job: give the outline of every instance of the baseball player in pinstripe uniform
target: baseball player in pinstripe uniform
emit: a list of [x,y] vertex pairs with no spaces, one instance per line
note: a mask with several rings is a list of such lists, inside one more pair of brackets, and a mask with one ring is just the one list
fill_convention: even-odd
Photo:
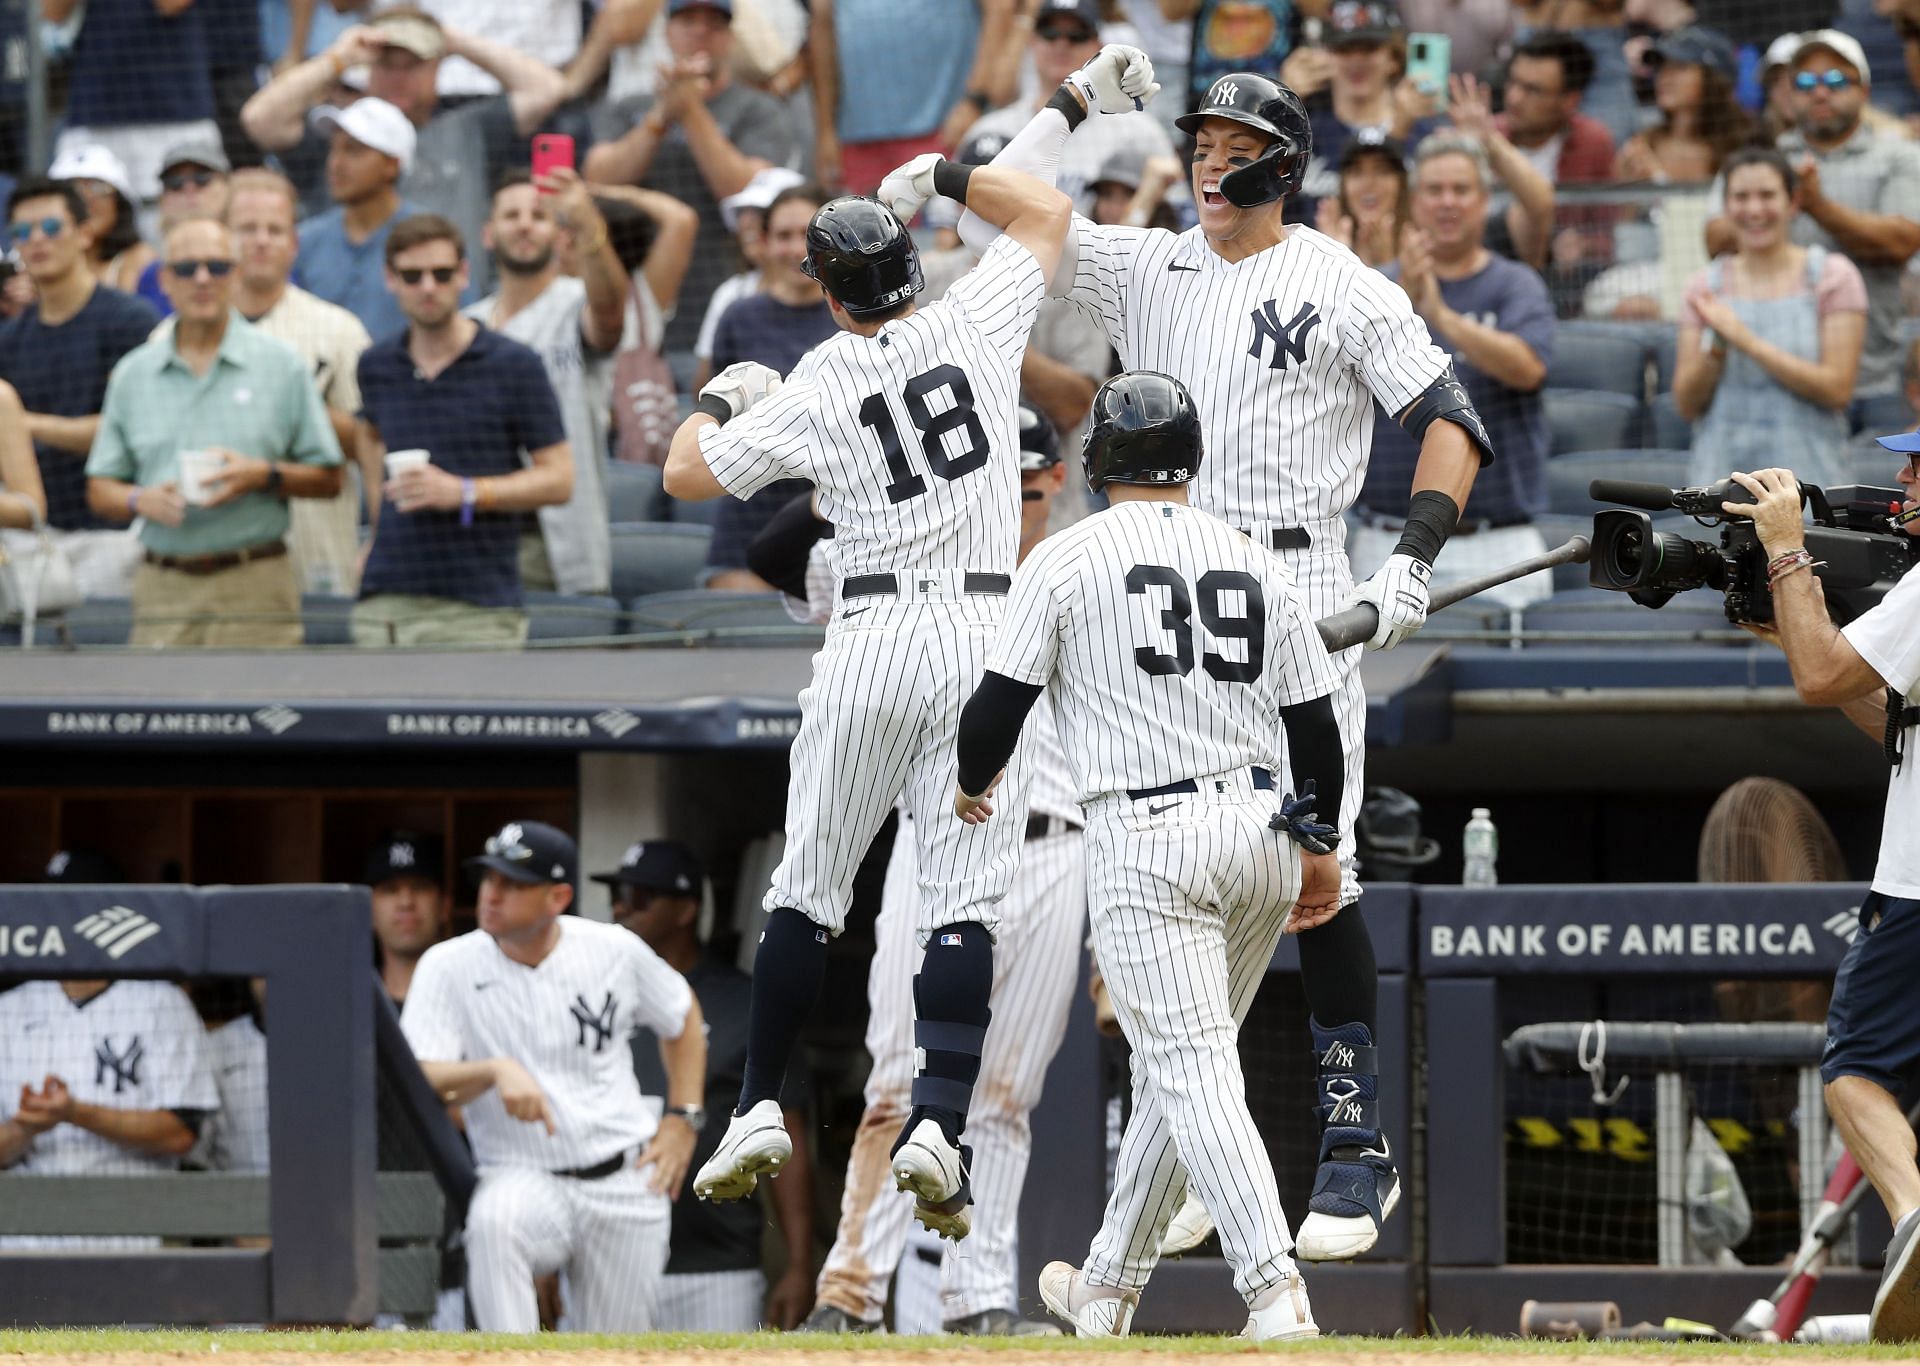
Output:
[[[1075,220],[1054,286],[1101,319],[1125,366],[1173,373],[1190,389],[1209,439],[1210,455],[1192,491],[1195,503],[1280,556],[1316,619],[1363,599],[1379,609],[1372,649],[1395,645],[1424,624],[1432,562],[1456,524],[1479,468],[1494,453],[1469,397],[1402,291],[1323,233],[1283,223],[1284,198],[1297,191],[1312,149],[1307,114],[1291,90],[1261,75],[1239,72],[1217,79],[1199,108],[1177,122],[1195,138],[1191,182],[1200,222],[1184,234]],[[1308,1260],[1344,1259],[1368,1250],[1399,1198],[1399,1180],[1378,1121],[1375,1049],[1377,982],[1371,942],[1357,914],[1347,914],[1300,936],[1303,975],[1319,1066],[1320,1164],[1298,1254]],[[1370,580],[1353,585],[1344,549],[1343,515],[1362,486],[1377,400],[1421,445],[1406,525],[1394,552]],[[1335,658],[1337,706],[1347,765],[1340,811],[1343,906],[1359,899],[1352,828],[1363,789],[1365,699],[1354,649]],[[1083,118],[1100,116],[1064,87],[994,161],[1050,178],[1066,134]],[[1122,1170],[1116,1181],[1154,1180],[1140,1215],[1164,1228],[1184,1190],[1164,1133],[1152,1147],[1153,1165]],[[921,157],[888,176],[879,195],[900,213],[936,191]],[[993,235],[976,216],[962,215],[961,235],[977,247]]]
[[[916,308],[922,278],[916,249],[900,220],[874,201],[848,196],[821,207],[810,227],[808,264],[843,332],[807,355],[783,385],[764,366],[732,365],[705,388],[696,413],[677,432],[664,474],[667,490],[677,497],[747,496],[779,477],[804,477],[816,484],[819,512],[836,526],[831,555],[840,599],[801,703],[802,725],[792,751],[785,856],[773,875],[754,979],[748,1062],[738,1111],[721,1146],[696,1176],[695,1191],[709,1198],[739,1198],[792,1152],[776,1099],[789,1054],[824,979],[828,938],[843,929],[855,869],[890,807],[903,795],[921,833],[919,938],[927,953],[913,984],[919,1066],[892,1172],[924,1225],[955,1240],[969,1231],[967,1156],[960,1144],[988,1025],[998,911],[1020,853],[1020,827],[969,830],[935,817],[946,805],[944,761],[960,705],[977,680],[1016,560],[1019,503],[1016,417],[1020,361],[1071,213],[1066,196],[1026,175],[941,162],[941,187],[1005,233],[939,302]],[[1009,798],[1024,802],[1025,765],[1016,763]]]
[[[447,1103],[462,1105],[480,1179],[466,1218],[467,1288],[475,1322],[484,1331],[535,1332],[540,1325],[533,1278],[566,1272],[570,1327],[585,1331],[647,1331],[668,1248],[670,1196],[679,1189],[700,1126],[706,1049],[702,1016],[686,981],[626,929],[570,914],[578,859],[572,839],[549,825],[527,820],[504,825],[466,866],[481,875],[477,929],[431,947],[418,961],[401,1024],[424,1073]],[[666,1113],[657,1126],[635,1080],[629,1037],[641,1025],[657,1034],[668,1084]]]
[[[1043,718],[1031,728],[1031,780],[1022,854],[1011,888],[1001,905],[990,1006],[995,1020],[982,1053],[979,1102],[968,1120],[975,1158],[971,1171],[979,1213],[963,1254],[956,1248],[941,1259],[943,1316],[948,1332],[1005,1333],[1020,1330],[1014,1234],[1030,1149],[1029,1116],[1064,1031],[1078,970],[1085,905],[1080,812],[1051,719]],[[805,1326],[820,1331],[862,1331],[880,1326],[891,1282],[907,1246],[909,1207],[885,1190],[889,1145],[909,1107],[914,1047],[910,982],[918,904],[916,825],[903,810],[888,867],[868,984],[870,1013],[865,1042],[873,1063],[865,1088],[865,1107],[850,1159],[835,1240],[818,1280],[818,1304]],[[769,581],[812,593],[807,615],[824,623],[832,615],[833,587],[819,572],[827,527],[801,497],[770,522],[748,559]],[[1020,560],[1046,536],[1054,497],[1066,483],[1057,434],[1044,415],[1024,401],[1019,410],[1021,489]]]
[[[1338,912],[1337,831],[1310,818],[1315,782],[1336,807],[1345,769],[1333,703],[1336,673],[1286,566],[1220,520],[1188,505],[1188,486],[1203,465],[1199,414],[1179,381],[1150,371],[1114,377],[1097,392],[1083,458],[1089,488],[1113,505],[1042,544],[1020,569],[982,681],[960,718],[956,812],[964,823],[994,823],[994,788],[1033,703],[1048,694],[1086,817],[1088,884],[1095,952],[1132,1051],[1138,1106],[1122,1142],[1121,1167],[1141,1144],[1166,1131],[1219,1225],[1225,1253],[1250,1314],[1243,1336],[1267,1341],[1317,1335],[1264,1144],[1248,1111],[1236,1037],[1284,925],[1307,926]],[[1129,1210],[1150,1188],[1116,1184],[1084,1269],[1051,1262],[1039,1278],[1043,1300],[1083,1336],[1122,1336],[1159,1254],[1160,1224],[1146,1225]],[[1301,802],[1275,794],[1274,716],[1283,721]]]

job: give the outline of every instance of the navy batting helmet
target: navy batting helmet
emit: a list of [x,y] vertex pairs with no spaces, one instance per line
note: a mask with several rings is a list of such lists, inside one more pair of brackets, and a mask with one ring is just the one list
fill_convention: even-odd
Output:
[[1201,424],[1191,396],[1178,380],[1155,371],[1125,372],[1106,381],[1095,394],[1091,410],[1091,422],[1083,444],[1083,463],[1087,485],[1096,494],[1107,484],[1166,485],[1187,483],[1196,477],[1203,453]]
[[917,249],[909,233],[890,210],[871,198],[844,195],[819,207],[808,226],[805,269],[852,318],[863,319],[892,312],[922,289],[924,282]]
[[1027,402],[1021,401],[1018,410],[1019,467],[1022,473],[1041,471],[1059,464],[1061,460],[1058,437],[1053,425],[1046,416]]
[[1300,99],[1288,86],[1254,72],[1235,72],[1215,80],[1196,110],[1175,120],[1181,130],[1194,135],[1207,118],[1226,118],[1267,134],[1275,140],[1252,161],[1228,173],[1220,182],[1220,193],[1236,207],[1249,208],[1269,203],[1300,191],[1312,153],[1312,134],[1309,118]]

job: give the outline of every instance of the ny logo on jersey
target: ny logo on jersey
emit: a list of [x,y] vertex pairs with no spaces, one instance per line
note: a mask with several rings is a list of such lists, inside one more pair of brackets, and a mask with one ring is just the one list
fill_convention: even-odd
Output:
[[588,1002],[583,994],[577,995],[570,1009],[578,1028],[577,1044],[582,1047],[588,1047],[587,1035],[590,1028],[594,1034],[593,1051],[597,1053],[604,1050],[613,1035],[616,1004],[613,994],[609,991],[597,1011]]
[[1282,325],[1279,321],[1276,300],[1268,300],[1250,313],[1254,332],[1247,354],[1257,359],[1261,356],[1264,339],[1273,343],[1273,354],[1268,363],[1270,368],[1280,370],[1288,369],[1288,357],[1293,363],[1305,365],[1306,357],[1306,341],[1313,328],[1322,321],[1314,304],[1304,303],[1290,321]]
[[96,1087],[104,1086],[111,1074],[114,1095],[122,1094],[127,1088],[140,1086],[140,1068],[144,1055],[143,1043],[136,1034],[122,1051],[116,1052],[110,1038],[104,1036],[96,1048]]

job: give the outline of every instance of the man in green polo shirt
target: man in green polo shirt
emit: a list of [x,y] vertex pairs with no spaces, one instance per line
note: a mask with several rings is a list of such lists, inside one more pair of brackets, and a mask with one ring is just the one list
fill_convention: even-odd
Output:
[[342,480],[341,451],[304,362],[292,349],[254,329],[232,310],[235,253],[229,229],[215,220],[193,220],[175,226],[165,237],[162,283],[176,316],[116,366],[108,383],[99,429],[87,465],[89,506],[97,515],[120,523],[138,518],[146,559],[136,572],[132,590],[135,646],[274,647],[301,644],[299,588],[286,549],[289,497],[332,497]]

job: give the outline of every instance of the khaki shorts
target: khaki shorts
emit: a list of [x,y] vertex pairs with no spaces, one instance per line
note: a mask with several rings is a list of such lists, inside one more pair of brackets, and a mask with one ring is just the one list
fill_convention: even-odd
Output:
[[351,611],[351,627],[355,645],[364,648],[458,645],[519,647],[526,641],[528,626],[526,614],[519,608],[479,606],[455,599],[409,594],[380,594],[360,600]]
[[131,593],[134,620],[129,644],[138,648],[288,648],[304,644],[299,591],[291,561],[282,554],[199,576],[142,562],[134,570]]

